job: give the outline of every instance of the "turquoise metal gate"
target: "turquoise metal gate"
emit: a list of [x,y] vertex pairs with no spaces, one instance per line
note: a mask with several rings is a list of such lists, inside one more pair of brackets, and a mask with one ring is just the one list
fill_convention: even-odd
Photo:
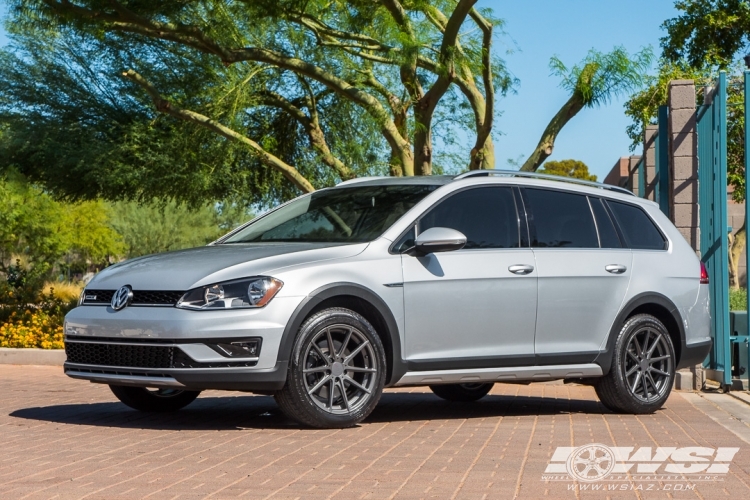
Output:
[[726,74],[722,72],[704,97],[704,104],[697,111],[698,197],[699,203],[701,259],[707,268],[710,278],[710,305],[714,345],[707,361],[708,367],[723,374],[721,382],[725,385],[730,385],[732,381],[731,345],[729,331],[729,300],[727,198],[727,136],[726,105],[727,87]]

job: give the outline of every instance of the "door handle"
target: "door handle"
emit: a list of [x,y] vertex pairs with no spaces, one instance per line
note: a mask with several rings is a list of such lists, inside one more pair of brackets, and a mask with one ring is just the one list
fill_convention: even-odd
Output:
[[606,265],[605,268],[606,271],[613,274],[622,274],[626,272],[627,268],[627,267],[623,265],[613,264],[611,265]]
[[518,264],[516,265],[512,265],[507,268],[512,273],[519,275],[526,275],[534,271],[534,266],[523,264]]

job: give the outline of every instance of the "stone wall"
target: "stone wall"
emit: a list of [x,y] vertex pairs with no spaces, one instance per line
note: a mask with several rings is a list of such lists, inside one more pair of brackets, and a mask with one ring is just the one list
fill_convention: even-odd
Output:
[[698,170],[696,128],[696,95],[694,82],[690,80],[677,80],[670,82],[668,91],[670,148],[670,217],[675,225],[696,252],[700,251],[700,243],[698,203]]

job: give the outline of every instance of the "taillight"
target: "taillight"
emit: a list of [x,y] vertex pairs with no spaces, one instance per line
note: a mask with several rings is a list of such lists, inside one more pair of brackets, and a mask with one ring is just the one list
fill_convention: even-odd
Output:
[[709,276],[705,265],[701,260],[700,265],[701,272],[700,275],[700,284],[709,284]]

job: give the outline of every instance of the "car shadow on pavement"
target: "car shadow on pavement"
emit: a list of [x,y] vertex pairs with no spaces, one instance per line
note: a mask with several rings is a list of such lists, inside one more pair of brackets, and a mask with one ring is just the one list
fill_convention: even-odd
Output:
[[[200,397],[189,406],[175,413],[144,413],[133,410],[118,402],[105,402],[77,404],[66,404],[18,409],[10,413],[11,417],[64,424],[160,430],[227,430],[300,428],[299,424],[283,415],[271,396],[242,395],[221,397]],[[450,402],[440,399],[429,392],[385,392],[372,414],[366,419],[364,423],[381,423],[405,421],[487,418],[505,416],[544,415],[579,413],[597,414],[610,413],[598,401],[502,395],[490,395],[477,402],[469,403]]]

